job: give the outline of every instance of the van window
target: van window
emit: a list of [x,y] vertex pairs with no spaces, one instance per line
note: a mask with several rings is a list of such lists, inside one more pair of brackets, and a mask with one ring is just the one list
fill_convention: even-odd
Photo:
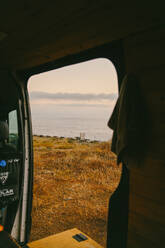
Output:
[[8,118],[9,126],[9,143],[10,143],[16,146],[17,148],[18,146],[18,137],[19,139],[18,130],[18,123],[17,110],[12,110],[14,111],[9,112]]

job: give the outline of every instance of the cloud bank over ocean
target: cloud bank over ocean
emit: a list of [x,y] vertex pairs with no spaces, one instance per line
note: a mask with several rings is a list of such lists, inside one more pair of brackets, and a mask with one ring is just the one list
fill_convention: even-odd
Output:
[[117,98],[117,94],[115,93],[106,94],[104,93],[97,94],[89,93],[84,94],[82,93],[65,93],[67,92],[61,93],[63,92],[52,93],[37,91],[34,91],[30,92],[30,98],[33,104],[34,103],[37,101],[44,100],[48,100],[53,102],[64,101],[64,104],[66,101],[77,102],[90,102],[95,101],[93,102],[100,101],[106,101],[110,102],[115,100]]

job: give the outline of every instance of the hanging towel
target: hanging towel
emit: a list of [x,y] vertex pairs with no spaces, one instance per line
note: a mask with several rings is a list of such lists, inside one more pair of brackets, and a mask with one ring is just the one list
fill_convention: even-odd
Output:
[[139,82],[138,78],[134,75],[126,75],[123,80],[121,87],[119,96],[114,109],[110,118],[108,122],[108,126],[114,131],[113,134],[111,147],[111,151],[117,155],[117,164],[122,162],[129,167],[133,165],[134,166],[138,166],[143,153],[144,124],[145,120],[144,115],[144,108],[142,98],[140,92]]

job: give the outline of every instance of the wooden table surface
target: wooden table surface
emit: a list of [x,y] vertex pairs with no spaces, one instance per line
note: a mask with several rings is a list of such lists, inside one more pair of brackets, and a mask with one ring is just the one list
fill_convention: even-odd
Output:
[[[97,243],[85,234],[83,233],[79,230],[75,228],[53,235],[36,241],[34,241],[28,244],[29,248],[103,248],[102,246]],[[73,238],[73,236],[80,233],[86,236],[88,239],[84,241],[79,242]]]

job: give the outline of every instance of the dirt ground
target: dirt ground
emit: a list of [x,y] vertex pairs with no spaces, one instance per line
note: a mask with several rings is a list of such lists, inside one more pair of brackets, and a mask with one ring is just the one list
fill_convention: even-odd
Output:
[[120,178],[121,170],[116,164],[116,158],[113,153],[110,152],[110,146],[109,142],[81,142],[75,139],[51,137],[42,137],[34,136],[34,193],[32,217],[32,222],[31,241],[35,240],[70,229],[75,227],[88,235],[97,242],[105,247],[106,241],[107,215],[109,197],[117,186]]

